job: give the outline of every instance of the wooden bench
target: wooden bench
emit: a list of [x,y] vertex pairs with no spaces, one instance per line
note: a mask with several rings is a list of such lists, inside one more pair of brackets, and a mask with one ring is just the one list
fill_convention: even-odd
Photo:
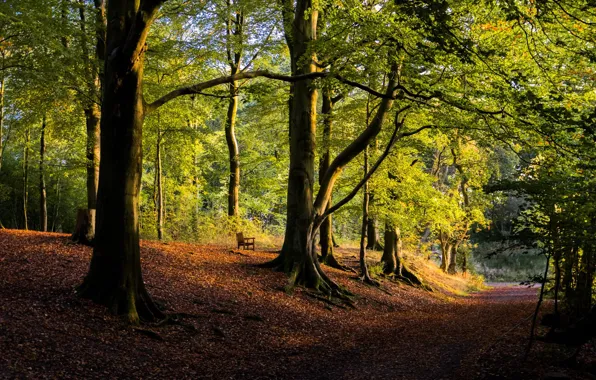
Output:
[[236,234],[238,246],[239,250],[241,246],[243,250],[244,249],[248,249],[251,245],[254,252],[255,248],[255,238],[253,237],[248,238],[244,238],[243,234],[244,233],[240,232]]

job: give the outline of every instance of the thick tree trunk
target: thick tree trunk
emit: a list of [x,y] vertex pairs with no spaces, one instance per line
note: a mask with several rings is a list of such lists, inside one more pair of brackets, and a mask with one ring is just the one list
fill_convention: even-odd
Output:
[[102,105],[101,120],[101,160],[97,207],[95,244],[89,271],[78,290],[81,295],[109,307],[114,313],[126,315],[131,323],[138,323],[140,319],[151,320],[163,317],[163,313],[156,307],[146,290],[141,271],[139,237],[139,197],[142,169],[142,127],[145,115],[144,102],[142,96],[142,83],[145,43],[149,27],[157,14],[161,1],[110,0],[108,7],[107,59],[105,69],[105,94]]
[[23,167],[23,207],[24,229],[28,231],[28,182],[29,160],[29,153],[30,135],[30,131],[28,127],[26,131],[24,152]]
[[45,136],[46,122],[46,118],[44,114],[41,128],[40,139],[40,145],[39,176],[40,202],[40,231],[47,232],[47,206],[46,195],[45,172],[45,161],[44,163],[46,148]]
[[72,240],[80,244],[89,245],[93,245],[95,228],[96,209],[78,209],[77,216],[74,233],[72,235]]
[[400,277],[403,275],[402,246],[401,235],[399,229],[387,222],[385,229],[385,244],[383,254],[381,261],[384,266],[384,274],[394,274]]

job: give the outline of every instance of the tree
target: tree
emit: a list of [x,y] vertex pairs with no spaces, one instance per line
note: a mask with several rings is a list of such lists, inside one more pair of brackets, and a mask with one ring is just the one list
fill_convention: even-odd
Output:
[[144,102],[142,91],[142,79],[146,37],[163,1],[159,0],[147,0],[140,2],[128,0],[120,1],[108,0],[107,7],[106,59],[104,75],[104,94],[111,94],[103,97],[101,117],[101,159],[97,205],[96,236],[93,255],[88,273],[78,290],[81,295],[107,306],[116,313],[126,315],[131,323],[138,323],[140,317],[149,320],[164,317],[146,291],[142,276],[140,262],[138,204],[141,176],[141,133],[147,107]]
[[47,224],[47,202],[45,174],[45,163],[46,143],[45,139],[46,123],[46,116],[44,115],[42,120],[40,137],[39,164],[39,179],[40,201],[40,230],[44,232],[48,231]]

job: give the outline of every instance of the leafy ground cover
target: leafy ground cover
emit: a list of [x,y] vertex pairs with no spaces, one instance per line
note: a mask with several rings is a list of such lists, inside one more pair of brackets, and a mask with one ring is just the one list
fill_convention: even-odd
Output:
[[[0,378],[120,378],[309,379],[395,379],[540,378],[543,374],[555,371],[577,378],[591,378],[580,371],[553,367],[566,353],[538,342],[528,362],[521,362],[529,321],[536,297],[536,289],[504,286],[466,296],[442,296],[389,281],[383,281],[383,291],[356,281],[354,274],[326,268],[332,277],[355,294],[355,309],[342,305],[335,305],[299,289],[291,294],[284,293],[285,275],[255,266],[274,257],[272,252],[238,251],[219,246],[203,246],[181,243],[142,242],[142,262],[146,284],[152,294],[169,313],[177,313],[177,324],[130,326],[104,309],[76,296],[74,289],[86,272],[91,255],[91,248],[72,244],[67,235],[7,230],[0,230]],[[354,252],[343,252],[348,263]],[[584,356],[593,355],[593,351],[585,350]]]

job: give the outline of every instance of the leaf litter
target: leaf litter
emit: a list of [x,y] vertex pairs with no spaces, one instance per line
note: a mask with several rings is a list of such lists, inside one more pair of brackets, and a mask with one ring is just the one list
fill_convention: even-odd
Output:
[[356,295],[355,309],[336,307],[299,289],[289,295],[281,289],[287,281],[286,275],[255,266],[275,257],[275,253],[262,251],[231,254],[229,247],[169,242],[142,241],[141,260],[147,289],[176,323],[130,326],[103,307],[77,297],[74,290],[86,273],[92,253],[91,248],[71,243],[68,235],[0,229],[0,378],[162,378],[239,379],[461,379],[540,378],[552,368],[540,361],[545,347],[539,345],[527,364],[520,363],[527,336],[527,316],[534,306],[537,290],[520,287],[500,287],[466,297],[440,297],[423,290],[388,281],[382,282],[385,292],[353,280],[355,275],[330,268],[325,269],[334,280]]

